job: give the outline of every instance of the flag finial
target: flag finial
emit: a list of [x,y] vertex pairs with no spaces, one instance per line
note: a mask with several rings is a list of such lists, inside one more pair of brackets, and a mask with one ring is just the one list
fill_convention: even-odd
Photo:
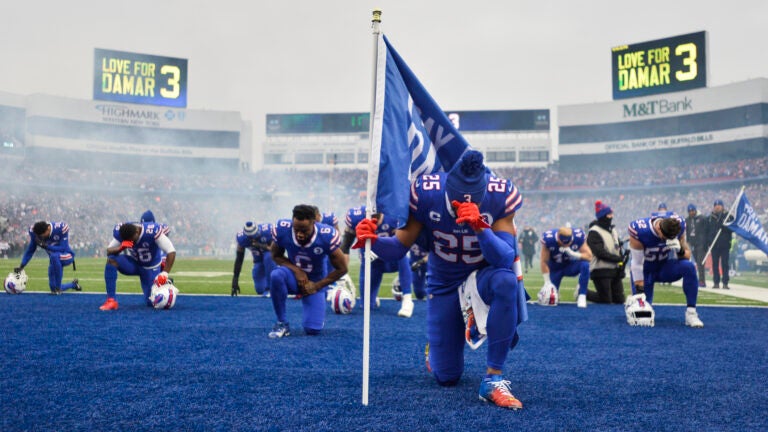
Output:
[[382,13],[381,9],[376,8],[376,9],[373,10],[372,15],[373,15],[372,22],[375,23],[381,23],[381,17]]

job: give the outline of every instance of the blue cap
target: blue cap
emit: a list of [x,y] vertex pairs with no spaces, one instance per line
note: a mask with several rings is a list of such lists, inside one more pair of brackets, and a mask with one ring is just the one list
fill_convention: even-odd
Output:
[[155,218],[151,210],[146,210],[141,216],[141,220],[139,221],[143,223],[148,222],[155,222]]
[[658,210],[663,210],[661,209],[667,210],[668,208],[666,204],[667,203],[661,202],[658,205]]
[[690,203],[687,208],[688,212],[695,211],[697,210],[696,206],[692,203]]
[[595,202],[595,210],[596,218],[599,219],[604,217],[613,212],[610,206],[609,206],[598,200],[598,201]]
[[717,206],[717,205],[724,206],[724,202],[720,199],[717,199],[714,201],[714,205]]
[[483,163],[484,158],[482,153],[476,150],[467,150],[461,158],[448,173],[446,181],[446,192],[450,201],[455,200],[461,202],[467,201],[467,195],[470,196],[471,201],[479,205],[483,200],[487,187],[487,170]]

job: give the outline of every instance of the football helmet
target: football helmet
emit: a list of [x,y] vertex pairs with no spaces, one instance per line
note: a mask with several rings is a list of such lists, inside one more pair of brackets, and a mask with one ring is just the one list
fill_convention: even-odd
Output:
[[398,301],[402,301],[403,297],[403,293],[401,289],[399,277],[397,277],[393,279],[392,285],[392,289],[391,289],[394,300]]
[[355,305],[354,299],[349,291],[343,288],[336,288],[332,290],[330,298],[330,304],[333,311],[337,314],[349,314],[353,309]]
[[7,293],[12,294],[21,294],[26,288],[28,277],[25,271],[23,269],[19,272],[10,272],[4,281],[4,288]]
[[628,324],[632,326],[654,327],[654,323],[655,313],[650,303],[647,302],[645,294],[641,293],[628,297],[625,303],[625,311]]
[[557,289],[553,284],[549,284],[545,283],[538,293],[538,303],[543,306],[557,306],[559,302],[559,293]]
[[170,309],[174,307],[178,296],[179,290],[170,281],[165,284],[160,286],[154,285],[152,286],[152,290],[149,299],[155,309]]

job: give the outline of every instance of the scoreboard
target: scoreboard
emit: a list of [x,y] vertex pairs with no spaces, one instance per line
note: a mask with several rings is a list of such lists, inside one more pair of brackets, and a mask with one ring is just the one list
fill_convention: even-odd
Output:
[[[346,133],[369,133],[370,113],[358,113],[299,114],[267,114],[266,123],[266,131],[268,135],[295,134]],[[445,113],[458,130],[468,132],[516,131],[548,131],[550,126],[549,110],[500,110],[498,111],[449,111]]]
[[294,134],[340,133],[369,133],[370,113],[328,113],[326,114],[267,114],[266,125],[267,135]]
[[612,48],[612,79],[614,100],[707,87],[707,60],[706,31],[694,33],[629,45],[623,45]]
[[181,108],[185,108],[187,104],[187,60],[183,59],[102,49],[96,48],[94,56],[94,69],[93,98],[97,100],[166,106]]

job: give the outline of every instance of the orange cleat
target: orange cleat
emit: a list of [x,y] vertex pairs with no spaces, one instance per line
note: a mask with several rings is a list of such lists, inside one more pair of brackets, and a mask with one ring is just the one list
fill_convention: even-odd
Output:
[[484,379],[481,384],[479,392],[479,397],[482,401],[493,403],[498,406],[504,408],[516,410],[522,409],[523,407],[522,403],[512,395],[509,387],[510,383],[509,381],[505,380],[499,375],[495,375]]
[[118,308],[118,302],[113,298],[108,298],[102,306],[100,306],[100,310],[104,311],[111,310],[117,310]]

